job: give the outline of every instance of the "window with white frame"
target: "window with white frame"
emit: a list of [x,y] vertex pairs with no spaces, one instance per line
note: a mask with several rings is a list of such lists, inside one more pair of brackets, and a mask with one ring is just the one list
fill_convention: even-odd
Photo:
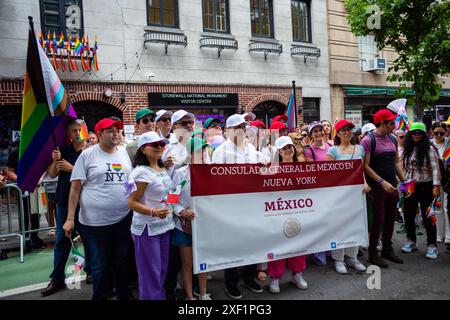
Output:
[[368,35],[364,36],[361,36],[357,37],[358,41],[359,54],[359,58],[360,62],[380,57],[379,56],[379,51],[377,47],[377,44],[373,35]]

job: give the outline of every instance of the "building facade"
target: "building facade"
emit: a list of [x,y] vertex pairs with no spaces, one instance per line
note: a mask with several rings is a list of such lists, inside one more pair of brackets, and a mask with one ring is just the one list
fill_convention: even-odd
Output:
[[[332,118],[347,118],[359,125],[372,121],[372,115],[381,108],[386,106],[391,101],[396,99],[394,95],[400,84],[389,82],[385,79],[388,74],[387,69],[397,57],[395,51],[389,48],[379,51],[374,40],[373,36],[357,37],[353,34],[347,20],[347,14],[343,0],[327,0],[327,7],[329,27],[329,37],[330,81]],[[444,84],[440,99],[435,103],[437,107],[438,119],[447,120],[450,110],[450,78],[443,77]],[[408,112],[413,119],[412,108]]]
[[[64,35],[66,40],[71,34],[73,47],[77,35],[81,39],[89,35],[91,51],[94,37],[98,39],[98,70],[82,71],[80,58],[72,57],[80,70],[71,72],[56,69],[68,92],[78,115],[86,119],[90,130],[97,119],[112,115],[119,116],[127,124],[133,124],[136,110],[148,106],[153,109],[185,109],[196,113],[200,120],[212,115],[222,118],[234,113],[252,111],[262,120],[269,123],[272,117],[285,112],[294,80],[296,85],[296,95],[300,119],[307,121],[331,118],[326,0],[94,0],[42,0],[30,1],[2,0],[0,4],[0,38],[3,44],[0,54],[0,117],[9,121],[2,135],[8,138],[13,130],[19,130],[28,30],[28,16],[33,16],[36,33]],[[67,67],[66,56],[63,61]],[[50,50],[48,56],[53,58]]]

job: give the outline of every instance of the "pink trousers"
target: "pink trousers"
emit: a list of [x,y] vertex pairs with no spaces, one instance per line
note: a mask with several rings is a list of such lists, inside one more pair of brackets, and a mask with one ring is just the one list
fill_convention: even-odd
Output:
[[295,257],[273,261],[268,262],[267,274],[274,279],[280,279],[283,275],[285,271],[286,263],[288,268],[295,274],[304,271],[306,268],[306,256],[299,256]]

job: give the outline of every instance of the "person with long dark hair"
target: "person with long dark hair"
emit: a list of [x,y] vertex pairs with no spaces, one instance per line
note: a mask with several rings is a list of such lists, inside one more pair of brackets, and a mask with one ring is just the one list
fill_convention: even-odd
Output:
[[169,139],[161,138],[159,134],[153,131],[145,133],[138,138],[138,149],[135,156],[134,167],[127,184],[129,194],[128,205],[133,212],[131,228],[132,237],[135,245],[135,255],[139,281],[139,290],[140,300],[162,300],[166,298],[164,286],[169,260],[170,232],[175,227],[173,216],[169,211],[166,201],[169,192],[172,188],[172,181],[161,159],[165,146],[169,143]]
[[415,218],[419,203],[427,234],[427,244],[428,248],[425,257],[431,259],[436,259],[438,254],[436,244],[436,227],[429,218],[426,217],[426,211],[432,202],[434,198],[440,195],[440,182],[441,178],[437,152],[431,146],[428,138],[425,124],[416,122],[411,125],[407,134],[404,147],[403,160],[403,168],[406,179],[415,179],[415,189],[413,193],[409,194],[405,197],[404,208],[405,223],[408,240],[402,248],[402,252],[409,253],[417,249],[416,243]]
[[322,123],[325,135],[324,138],[323,142],[331,146],[333,145],[334,141],[333,142],[332,131],[332,126],[330,121],[326,120],[321,120],[320,122]]

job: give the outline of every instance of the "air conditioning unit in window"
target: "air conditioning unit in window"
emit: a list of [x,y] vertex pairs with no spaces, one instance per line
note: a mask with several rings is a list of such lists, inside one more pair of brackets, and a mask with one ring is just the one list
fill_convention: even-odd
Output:
[[362,62],[362,67],[363,71],[383,71],[387,70],[387,59],[385,58],[375,58],[373,59],[367,59]]

